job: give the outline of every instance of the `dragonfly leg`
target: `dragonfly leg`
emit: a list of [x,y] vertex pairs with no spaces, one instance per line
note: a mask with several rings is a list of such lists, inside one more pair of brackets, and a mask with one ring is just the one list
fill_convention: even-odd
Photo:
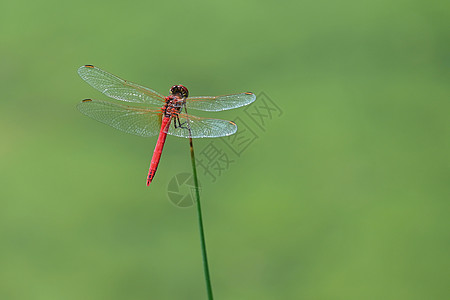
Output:
[[[184,125],[187,123],[186,121],[182,123],[181,122],[179,116],[177,115],[174,121],[174,124],[175,128],[181,128],[186,129],[188,128]],[[177,123],[178,121],[178,125]]]
[[177,120],[179,124],[180,121],[178,115],[176,115],[176,117],[174,119],[173,124],[175,129],[178,128],[177,124]]

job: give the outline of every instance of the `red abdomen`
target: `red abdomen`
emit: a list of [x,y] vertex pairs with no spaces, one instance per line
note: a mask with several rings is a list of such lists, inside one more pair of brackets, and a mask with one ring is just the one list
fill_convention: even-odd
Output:
[[166,138],[167,134],[167,130],[166,130],[170,124],[171,117],[164,117],[162,120],[161,129],[157,142],[153,155],[151,162],[147,179],[147,186],[149,186],[155,175],[160,159]]

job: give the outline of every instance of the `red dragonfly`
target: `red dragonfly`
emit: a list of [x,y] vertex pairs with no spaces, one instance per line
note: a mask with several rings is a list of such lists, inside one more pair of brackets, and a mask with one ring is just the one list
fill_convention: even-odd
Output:
[[[147,179],[147,186],[151,183],[156,173],[167,134],[187,138],[207,138],[228,136],[234,134],[238,129],[234,122],[226,120],[198,117],[187,114],[187,108],[205,111],[219,111],[231,109],[247,105],[255,101],[256,97],[252,92],[218,96],[188,97],[188,89],[181,85],[174,85],[170,90],[170,95],[165,97],[153,90],[125,80],[91,65],[84,65],[77,70],[80,77],[93,87],[107,96],[118,100],[152,105],[162,107],[158,109],[152,109],[145,107],[137,107],[123,105],[110,102],[87,99],[78,104],[78,109],[84,114],[96,120],[128,133],[146,137],[159,135],[151,162]],[[182,113],[183,107],[186,113]]]

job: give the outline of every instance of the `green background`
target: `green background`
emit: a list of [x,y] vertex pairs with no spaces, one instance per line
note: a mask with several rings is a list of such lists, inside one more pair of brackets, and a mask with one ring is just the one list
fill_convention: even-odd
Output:
[[[144,138],[128,135],[87,118],[77,111],[76,104],[83,98],[108,99],[81,80],[75,71],[83,64],[93,64],[126,79],[134,81],[166,94],[171,84],[182,83],[189,88],[191,95],[214,95],[249,91],[265,93],[284,113],[267,121],[265,131],[255,129],[258,137],[214,183],[201,175],[203,208],[214,293],[217,299],[443,299],[448,296],[449,260],[448,211],[450,168],[449,151],[449,6],[447,1],[187,1],[69,1],[3,1],[0,5],[0,90],[0,299],[206,299],[195,209],[175,207],[167,198],[167,184],[175,174],[190,171],[188,141],[169,136],[154,183],[147,189],[145,180],[156,138]],[[243,109],[205,115],[224,119],[246,115]],[[198,152],[212,140],[195,140]]]

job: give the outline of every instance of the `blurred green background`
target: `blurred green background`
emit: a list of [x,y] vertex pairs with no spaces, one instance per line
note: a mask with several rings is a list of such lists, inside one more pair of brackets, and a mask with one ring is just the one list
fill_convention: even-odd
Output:
[[[206,299],[195,209],[175,207],[167,198],[167,185],[174,175],[191,170],[187,140],[169,136],[154,183],[147,189],[145,181],[156,138],[144,138],[128,135],[83,116],[75,106],[83,98],[108,99],[79,78],[75,70],[83,64],[93,64],[119,76],[167,94],[171,84],[182,83],[189,88],[191,95],[212,95],[251,91],[266,94],[283,112],[282,116],[267,120],[265,131],[255,129],[258,137],[214,183],[202,174],[202,197],[211,272],[216,299],[443,299],[448,297],[449,259],[449,113],[449,4],[445,1],[189,1],[65,1],[3,1],[0,5],[0,89],[0,299]],[[243,108],[228,112],[206,114],[219,119],[245,115]],[[196,149],[202,150],[212,140],[195,140]]]

